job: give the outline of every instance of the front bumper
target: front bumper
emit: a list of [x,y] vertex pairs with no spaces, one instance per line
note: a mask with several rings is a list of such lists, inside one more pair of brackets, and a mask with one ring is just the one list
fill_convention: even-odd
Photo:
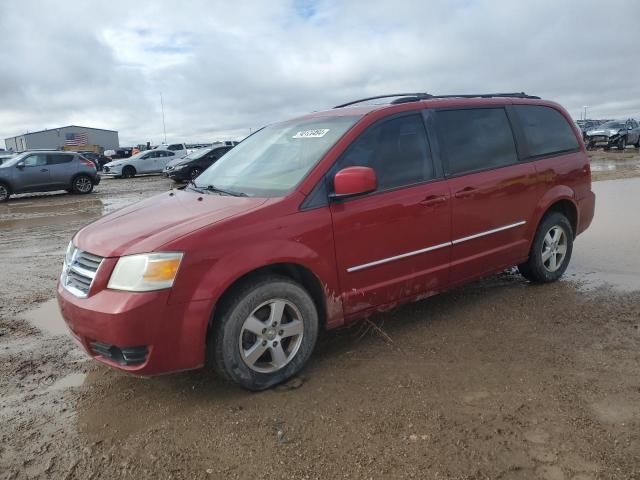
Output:
[[198,368],[204,365],[207,328],[212,306],[208,301],[202,301],[174,304],[169,304],[170,290],[136,293],[104,289],[85,298],[79,298],[71,294],[58,283],[57,297],[61,313],[73,336],[87,353],[97,360],[112,367],[139,375],[155,375]]
[[176,181],[184,181],[188,180],[189,175],[188,174],[189,169],[185,168],[181,169],[163,170],[163,176],[170,178]]
[[593,136],[587,136],[585,142],[587,145],[596,146],[611,146],[615,144],[619,139],[619,135],[612,136],[600,135],[595,135]]
[[122,167],[113,167],[103,166],[102,174],[104,175],[115,176],[121,176],[122,172]]

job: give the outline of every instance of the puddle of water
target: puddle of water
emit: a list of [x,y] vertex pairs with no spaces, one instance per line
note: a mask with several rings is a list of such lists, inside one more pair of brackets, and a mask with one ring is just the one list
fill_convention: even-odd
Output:
[[41,304],[37,307],[29,311],[22,317],[45,333],[52,335],[65,335],[68,333],[68,329],[60,313],[56,298],[52,299]]
[[87,373],[73,373],[62,378],[58,380],[49,387],[48,390],[56,391],[63,390],[70,388],[75,388],[79,387],[83,385],[87,376]]
[[596,194],[596,207],[594,219],[590,228],[576,239],[573,254],[567,277],[578,280],[587,289],[607,286],[624,291],[640,290],[640,256],[638,252],[640,237],[640,216],[637,211],[640,200],[640,178],[595,182],[592,189]]

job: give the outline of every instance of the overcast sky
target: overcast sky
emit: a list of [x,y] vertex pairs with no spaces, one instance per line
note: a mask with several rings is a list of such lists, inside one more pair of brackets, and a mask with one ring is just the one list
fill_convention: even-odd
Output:
[[119,130],[121,145],[163,141],[160,97],[163,93],[168,141],[196,142],[244,137],[253,128],[356,98],[398,91],[425,91],[438,94],[498,91],[523,91],[560,102],[578,119],[585,104],[591,118],[640,118],[640,4],[636,1],[483,0],[351,1],[330,0],[200,1],[168,1],[0,0],[0,139],[35,130],[74,124]]

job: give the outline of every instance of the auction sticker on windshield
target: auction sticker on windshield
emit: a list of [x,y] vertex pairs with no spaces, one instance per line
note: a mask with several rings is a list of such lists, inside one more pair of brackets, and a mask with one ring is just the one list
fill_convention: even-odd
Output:
[[314,129],[312,130],[300,131],[295,134],[292,138],[318,138],[322,137],[331,130],[327,129]]

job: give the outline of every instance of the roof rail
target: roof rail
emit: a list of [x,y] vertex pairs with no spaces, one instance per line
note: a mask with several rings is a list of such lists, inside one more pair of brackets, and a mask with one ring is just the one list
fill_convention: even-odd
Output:
[[540,97],[538,96],[527,95],[526,93],[522,92],[513,92],[509,93],[495,93],[473,94],[458,94],[442,95],[432,96],[432,98],[489,98],[498,97],[517,98],[540,99]]
[[395,97],[413,97],[416,99],[410,101],[416,101],[433,97],[427,93],[398,93],[396,94],[389,94],[370,97],[361,99],[338,105],[332,108],[341,108],[352,105],[372,100]]
[[438,95],[433,95],[426,93],[404,93],[381,95],[361,99],[335,106],[334,108],[341,108],[352,105],[372,100],[387,98],[399,97],[389,103],[394,104],[405,103],[431,99],[460,98],[490,98],[497,97],[516,98],[539,99],[541,97],[529,95],[523,92],[512,92],[510,93],[495,93],[473,94],[460,94]]

